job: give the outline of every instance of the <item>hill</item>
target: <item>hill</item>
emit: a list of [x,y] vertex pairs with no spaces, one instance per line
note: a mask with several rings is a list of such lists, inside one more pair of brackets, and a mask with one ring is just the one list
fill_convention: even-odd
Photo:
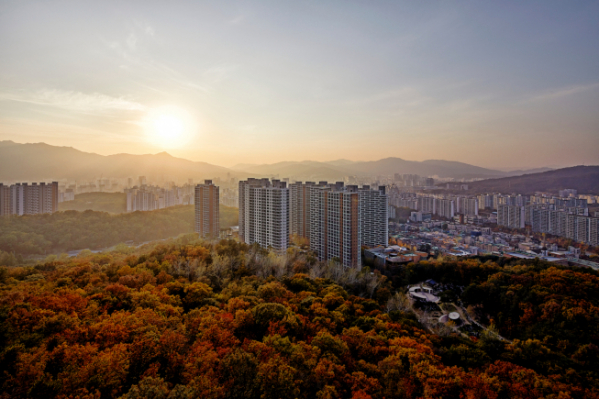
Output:
[[569,188],[578,190],[580,194],[599,194],[599,166],[576,166],[574,167],[560,169],[539,173],[528,174],[506,178],[490,179],[469,183],[470,190],[477,193],[488,192],[502,192],[507,193],[512,192],[524,194],[533,194],[538,191],[556,193],[561,189]]
[[[110,247],[128,241],[143,242],[174,237],[181,234],[194,233],[194,207],[189,205],[171,207],[154,211],[125,213],[115,215],[89,210],[82,212],[72,210],[50,214],[0,218],[0,250],[25,256],[67,252],[72,250],[89,249],[96,250]],[[221,228],[226,228],[238,224],[238,209],[220,205],[220,220]]]
[[0,180],[34,181],[56,179],[83,180],[96,178],[102,175],[115,178],[124,178],[132,176],[163,176],[176,179],[199,179],[220,177],[226,179],[228,172],[235,176],[246,177],[247,174],[232,171],[226,168],[202,162],[196,162],[174,157],[166,153],[140,155],[118,154],[107,156],[80,151],[70,147],[61,147],[53,146],[43,143],[21,144],[8,141],[2,141],[0,147]]

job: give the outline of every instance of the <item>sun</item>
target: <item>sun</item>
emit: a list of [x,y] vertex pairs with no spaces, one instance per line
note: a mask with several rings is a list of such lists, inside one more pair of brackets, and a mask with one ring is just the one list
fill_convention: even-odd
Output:
[[149,110],[142,124],[144,129],[147,140],[154,145],[161,148],[179,148],[184,146],[191,141],[196,131],[196,127],[192,117],[188,112],[180,108],[173,106],[163,106]]

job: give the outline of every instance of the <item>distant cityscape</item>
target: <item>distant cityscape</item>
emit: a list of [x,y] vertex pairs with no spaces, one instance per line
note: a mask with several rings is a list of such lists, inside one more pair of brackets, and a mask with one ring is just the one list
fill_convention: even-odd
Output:
[[[526,258],[540,258],[559,263],[568,260],[579,263],[580,249],[574,247],[560,248],[553,237],[566,239],[588,245],[598,245],[597,234],[599,223],[597,212],[590,216],[589,205],[597,205],[597,195],[579,195],[576,190],[566,189],[560,191],[558,196],[540,193],[532,196],[496,193],[467,196],[452,192],[467,189],[464,184],[453,184],[439,189],[430,178],[425,179],[412,175],[394,175],[394,183],[377,186],[321,182],[298,182],[288,183],[288,179],[250,179],[239,182],[238,194],[228,189],[239,197],[239,237],[244,242],[283,251],[292,245],[291,237],[305,239],[320,261],[338,259],[345,267],[359,267],[367,260],[384,259],[383,264],[400,264],[426,259],[432,254],[455,256],[473,256],[486,254]],[[399,223],[397,215],[403,209],[409,210],[407,220]],[[196,225],[203,223],[196,203]],[[217,236],[216,228],[207,235]],[[515,232],[495,231],[504,228]],[[368,248],[362,256],[361,248]],[[453,190],[444,195],[443,190]],[[213,206],[219,202],[213,199]]]
[[[125,193],[127,203],[126,212],[157,210],[179,205],[194,205],[194,186],[193,179],[188,179],[186,183],[181,184],[164,178],[151,180],[143,176],[117,179],[113,178],[101,178],[91,181],[74,182],[68,181],[54,181],[50,183],[36,183],[20,182],[0,183],[0,216],[17,215],[24,215],[56,212],[60,203],[74,201],[76,195],[92,193]],[[221,197],[220,201],[224,206],[238,207],[238,194],[237,184],[238,180],[230,178],[226,181],[216,178],[214,182],[221,185]],[[53,195],[49,195],[47,190],[53,190]],[[42,192],[47,193],[43,197]]]
[[[432,177],[398,173],[388,176],[364,177],[349,176],[338,182],[302,182],[289,179],[250,178],[243,181],[233,177],[210,179],[197,186],[191,178],[182,184],[165,178],[151,180],[144,176],[121,179],[102,178],[89,182],[24,183],[0,184],[0,216],[27,215],[57,212],[59,203],[75,200],[76,195],[97,192],[120,192],[126,195],[126,212],[149,211],[180,205],[195,205],[195,231],[204,237],[216,237],[221,235],[218,217],[220,204],[239,208],[239,227],[234,229],[242,241],[284,251],[292,245],[292,238],[304,239],[320,261],[337,259],[346,267],[358,267],[364,262],[362,248],[386,247],[400,242],[407,245],[400,250],[390,249],[387,257],[413,261],[431,252],[454,255],[503,254],[525,252],[522,256],[544,256],[549,258],[558,251],[552,237],[561,238],[588,245],[598,246],[599,215],[596,209],[598,199],[596,195],[580,194],[574,189],[561,189],[557,195],[540,192],[530,196],[514,193],[495,193],[471,194],[466,182],[438,182]],[[525,231],[533,237],[544,237],[548,242],[536,242]],[[427,251],[418,251],[427,245],[431,248]]]
[[[589,215],[589,203],[597,204],[597,196],[584,195],[578,197],[575,190],[561,190],[558,196],[540,194],[531,196],[495,194],[484,194],[470,197],[466,196],[442,194],[432,195],[416,192],[403,192],[394,185],[391,189],[390,204],[396,207],[408,208],[420,212],[414,221],[422,221],[422,215],[434,215],[447,219],[458,217],[459,221],[481,224],[488,222],[513,229],[523,229],[527,226],[531,226],[533,232],[546,233],[591,245],[598,245],[597,228],[597,214]],[[486,211],[484,217],[478,214],[482,210]]]

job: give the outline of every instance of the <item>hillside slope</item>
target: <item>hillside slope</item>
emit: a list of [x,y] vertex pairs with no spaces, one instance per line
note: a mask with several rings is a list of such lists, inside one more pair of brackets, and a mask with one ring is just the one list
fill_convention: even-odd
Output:
[[[59,253],[88,248],[92,250],[106,248],[128,241],[141,242],[164,239],[194,232],[194,205],[183,205],[151,211],[115,214],[90,210],[80,211],[68,210],[51,214],[29,215],[7,218],[0,218],[0,251],[23,255],[23,256]],[[238,208],[219,206],[220,228],[227,228],[238,224]],[[101,204],[96,204],[90,207],[100,208]]]
[[576,166],[574,167],[559,169],[541,173],[528,174],[519,176],[478,181],[470,184],[471,191],[478,192],[512,192],[524,194],[533,194],[537,191],[545,191],[555,193],[559,190],[568,188],[578,190],[579,193],[586,194],[599,194],[599,166]]

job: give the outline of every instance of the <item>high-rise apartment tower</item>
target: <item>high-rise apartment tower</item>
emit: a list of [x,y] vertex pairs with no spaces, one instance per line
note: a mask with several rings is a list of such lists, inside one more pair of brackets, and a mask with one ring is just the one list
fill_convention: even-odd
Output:
[[510,228],[525,228],[525,207],[523,206],[500,204],[499,203],[497,213],[497,224],[500,226],[504,226]]
[[11,193],[10,186],[4,185],[0,182],[0,216],[7,216],[11,215]]
[[264,248],[272,247],[275,251],[283,251],[288,248],[290,231],[289,220],[289,189],[285,182],[273,179],[271,183],[268,179],[257,179],[251,178],[246,181],[239,181],[239,230],[240,238],[247,244],[257,243]]
[[205,180],[205,183],[196,185],[195,190],[195,232],[199,234],[201,238],[213,238],[218,237],[220,231],[219,212],[219,187],[212,184],[212,180]]
[[17,183],[10,186],[11,187],[0,184],[0,215],[4,216],[15,215],[30,215],[46,213],[52,213],[58,211],[58,199],[59,197],[58,182],[47,183],[33,183],[30,185],[26,183]]
[[379,186],[378,189],[372,189],[366,185],[359,189],[361,237],[360,245],[370,247],[382,245],[388,247],[388,197],[385,186]]
[[310,193],[313,187],[317,187],[316,183],[312,182],[297,182],[289,185],[290,193],[290,231],[292,235],[295,235],[310,240],[310,214],[311,210],[310,201]]
[[314,187],[310,192],[311,211],[310,216],[310,248],[316,252],[319,260],[324,261],[337,258],[343,266],[361,268],[361,249],[360,196],[357,185],[344,187],[342,183],[325,186]]

